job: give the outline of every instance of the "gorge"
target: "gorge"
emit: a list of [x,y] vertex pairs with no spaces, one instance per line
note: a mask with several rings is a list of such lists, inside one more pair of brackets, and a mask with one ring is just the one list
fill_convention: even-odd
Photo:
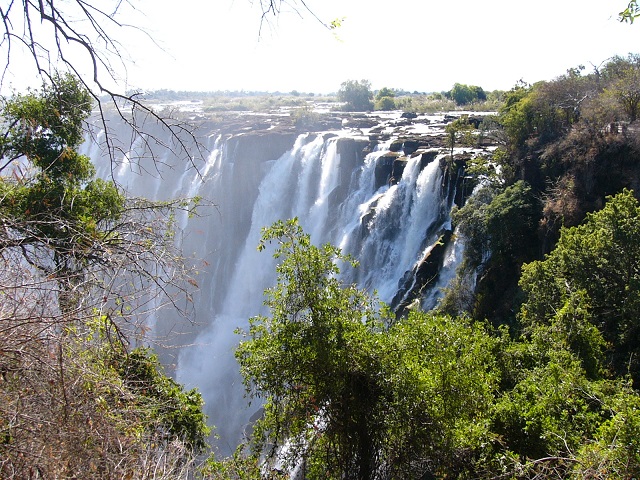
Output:
[[191,165],[165,149],[162,158],[147,158],[142,139],[133,137],[127,127],[117,127],[110,133],[118,138],[135,138],[115,166],[99,147],[105,133],[98,128],[82,152],[94,159],[100,176],[113,178],[132,195],[160,201],[181,197],[201,197],[215,205],[191,219],[185,214],[176,219],[182,253],[196,266],[198,291],[193,296],[194,324],[190,324],[166,311],[160,311],[149,325],[153,338],[161,339],[163,362],[173,369],[176,379],[190,388],[197,387],[205,397],[205,410],[219,438],[218,444],[221,451],[231,452],[258,406],[248,407],[233,351],[240,338],[234,331],[247,326],[249,318],[263,312],[263,291],[275,282],[275,261],[268,252],[257,252],[261,229],[277,220],[297,217],[316,245],[331,242],[359,261],[359,268],[342,270],[346,281],[376,293],[400,315],[419,303],[424,310],[432,308],[456,268],[462,246],[452,231],[450,212],[455,203],[461,204],[474,185],[465,183],[464,167],[466,160],[489,153],[491,146],[461,148],[447,142],[444,126],[463,114],[402,115],[398,112],[352,115],[335,113],[316,117],[314,125],[294,126],[288,113],[262,116],[245,113],[218,123],[207,121],[194,104],[182,106],[201,125],[197,137],[206,152],[203,164]]

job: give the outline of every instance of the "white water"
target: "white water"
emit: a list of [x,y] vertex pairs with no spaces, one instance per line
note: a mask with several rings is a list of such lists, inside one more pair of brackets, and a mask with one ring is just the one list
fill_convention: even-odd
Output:
[[[229,147],[228,139],[209,138],[209,154],[199,173],[169,156],[159,160],[165,165],[157,175],[140,174],[139,170],[155,171],[150,165],[139,167],[125,159],[116,171],[116,179],[133,194],[158,199],[199,195],[214,202],[218,207],[205,218],[180,218],[182,248],[200,265],[199,292],[194,298],[198,326],[196,335],[164,318],[158,320],[157,331],[185,331],[184,342],[178,337],[176,343],[189,343],[177,350],[175,375],[187,388],[198,387],[207,403],[205,409],[220,436],[222,449],[231,451],[240,439],[244,427],[257,407],[248,407],[233,351],[239,339],[233,330],[247,327],[249,318],[263,312],[263,291],[275,282],[274,260],[266,253],[256,251],[261,229],[277,220],[297,217],[316,244],[331,242],[358,258],[361,267],[344,273],[347,279],[378,293],[382,301],[391,301],[405,272],[411,269],[437,237],[438,229],[448,222],[449,203],[442,193],[442,174],[437,159],[421,169],[419,156],[410,159],[398,184],[375,190],[374,176],[376,161],[385,151],[373,152],[354,170],[353,159],[342,159],[337,143],[344,140],[344,131],[341,136],[301,135],[283,156],[259,163],[238,156]],[[108,176],[109,165],[99,164],[100,175]],[[97,152],[90,144],[86,153],[96,158]]]

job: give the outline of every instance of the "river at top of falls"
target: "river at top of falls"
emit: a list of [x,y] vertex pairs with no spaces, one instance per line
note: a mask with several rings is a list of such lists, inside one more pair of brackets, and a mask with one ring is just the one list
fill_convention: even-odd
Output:
[[[134,143],[129,151],[125,152],[115,168],[97,151],[97,142],[86,143],[84,153],[97,160],[98,173],[106,178],[111,176],[132,194],[160,200],[181,196],[206,198],[217,206],[207,214],[192,218],[181,216],[178,223],[182,230],[179,237],[184,254],[196,263],[199,273],[196,279],[200,288],[194,296],[195,326],[186,326],[166,312],[156,319],[155,329],[166,334],[177,332],[174,363],[177,380],[189,388],[198,387],[205,401],[205,409],[218,437],[222,452],[231,452],[241,439],[243,430],[258,407],[248,407],[234,354],[239,339],[234,330],[247,327],[249,317],[265,313],[263,291],[276,283],[275,260],[267,253],[256,251],[262,228],[276,221],[297,217],[315,244],[331,242],[360,261],[359,268],[344,271],[345,279],[378,294],[382,301],[390,302],[406,272],[412,269],[450,221],[451,198],[444,189],[443,171],[437,157],[425,164],[421,155],[408,156],[400,179],[377,186],[375,176],[379,159],[388,153],[389,143],[380,143],[376,151],[354,159],[354,149],[340,149],[340,142],[366,141],[367,137],[349,130],[328,133],[305,133],[295,136],[284,154],[254,162],[251,154],[269,147],[270,135],[251,139],[251,145],[240,135],[209,135],[204,141],[208,154],[198,171],[179,162],[167,151],[154,165],[131,161],[139,144]],[[455,270],[458,246],[447,253],[450,272]]]

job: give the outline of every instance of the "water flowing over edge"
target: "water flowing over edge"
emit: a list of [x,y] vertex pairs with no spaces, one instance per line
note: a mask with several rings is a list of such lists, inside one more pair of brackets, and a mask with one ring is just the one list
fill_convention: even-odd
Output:
[[[201,391],[206,403],[205,409],[220,438],[220,449],[230,452],[241,439],[242,433],[258,406],[248,407],[233,351],[239,340],[236,328],[246,328],[250,317],[263,313],[263,290],[275,283],[275,263],[268,253],[256,251],[261,229],[277,220],[297,217],[316,245],[330,241],[359,260],[360,268],[343,271],[345,280],[377,293],[382,301],[390,304],[412,271],[417,269],[444,230],[450,229],[449,214],[455,194],[447,183],[441,161],[445,155],[411,155],[403,158],[401,176],[379,183],[380,164],[388,153],[388,144],[383,144],[363,158],[353,158],[353,149],[343,148],[346,143],[359,141],[351,131],[318,134],[305,133],[298,136],[285,153],[276,158],[254,158],[252,147],[261,149],[270,137],[247,140],[239,136],[210,136],[207,141],[208,156],[199,171],[187,168],[169,154],[159,162],[160,167],[131,162],[141,144],[134,142],[114,173],[115,179],[130,192],[156,200],[198,196],[211,200],[216,206],[215,211],[204,217],[181,216],[178,220],[182,250],[199,265],[199,291],[194,297],[197,328],[181,329],[170,316],[158,316],[153,327],[158,332],[180,332],[175,367],[177,381]],[[443,273],[423,301],[423,306],[430,309],[437,301],[439,290],[454,273],[462,247],[455,241],[446,247]],[[86,143],[84,153],[97,160],[98,173],[106,178],[110,176],[110,165],[94,143]]]

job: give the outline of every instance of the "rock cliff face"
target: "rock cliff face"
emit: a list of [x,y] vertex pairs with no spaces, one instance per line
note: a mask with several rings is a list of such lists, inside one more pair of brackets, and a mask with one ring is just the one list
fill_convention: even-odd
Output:
[[398,291],[392,300],[390,306],[398,317],[406,314],[408,309],[419,307],[426,287],[437,282],[445,260],[446,253],[451,241],[453,232],[449,229],[444,229],[434,244],[429,247],[422,257],[418,261],[411,270],[408,270],[400,281]]
[[[208,154],[196,166],[167,152],[152,168],[130,148],[114,173],[116,180],[134,194],[157,199],[199,195],[216,205],[200,218],[178,218],[181,246],[200,272],[197,282],[200,288],[193,296],[196,328],[166,314],[160,314],[151,325],[157,334],[181,334],[176,340],[176,375],[183,384],[198,387],[206,400],[206,410],[223,445],[235,446],[252,411],[247,409],[233,352],[238,339],[233,332],[238,327],[245,328],[250,317],[264,313],[262,292],[275,283],[275,260],[256,251],[261,229],[277,220],[297,217],[316,244],[330,242],[360,260],[360,268],[343,270],[345,280],[379,293],[380,299],[392,305],[400,315],[417,302],[430,309],[444,280],[440,274],[442,267],[456,268],[449,213],[454,202],[463,202],[464,160],[484,153],[484,149],[454,149],[454,159],[450,158],[451,149],[445,147],[444,126],[447,120],[444,115],[402,117],[399,112],[384,116],[331,114],[318,120],[305,133],[289,118],[281,116],[235,116],[227,123],[199,118],[200,141]],[[86,152],[95,160],[102,175],[110,176],[109,158],[100,155],[96,145],[88,143]],[[121,139],[132,135],[125,130],[116,132]]]
[[292,132],[250,132],[231,136],[225,143],[226,154],[225,159],[233,162],[233,173],[229,179],[228,197],[224,203],[228,205],[229,211],[228,218],[235,221],[225,222],[225,228],[230,229],[231,238],[245,238],[248,232],[252,211],[252,207],[257,197],[262,176],[256,173],[268,168],[267,163],[276,160],[286,153],[294,143],[298,135]]

